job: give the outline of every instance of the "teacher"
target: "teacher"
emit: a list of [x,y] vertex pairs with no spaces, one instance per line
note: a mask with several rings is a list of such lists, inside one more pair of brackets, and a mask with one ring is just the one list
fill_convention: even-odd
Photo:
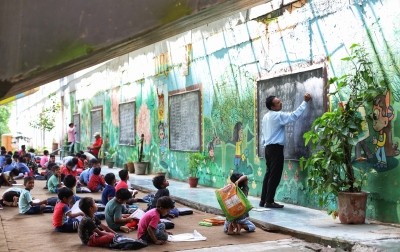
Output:
[[99,132],[95,132],[94,137],[95,137],[95,141],[94,141],[93,145],[88,147],[91,153],[98,159],[98,154],[102,145],[102,139]]
[[263,182],[261,198],[259,205],[260,207],[275,208],[283,208],[284,206],[275,202],[274,199],[277,188],[280,182],[283,169],[284,161],[285,130],[285,125],[295,121],[299,118],[306,108],[308,103],[311,99],[311,95],[307,92],[304,96],[304,100],[296,110],[292,112],[282,112],[282,103],[280,99],[274,96],[270,96],[266,98],[266,106],[269,112],[265,114],[262,120],[262,142],[265,149],[265,154],[267,170]]

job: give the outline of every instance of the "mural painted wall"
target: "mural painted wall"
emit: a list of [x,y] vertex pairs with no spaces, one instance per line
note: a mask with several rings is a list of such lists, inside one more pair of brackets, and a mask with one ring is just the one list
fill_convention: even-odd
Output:
[[[65,105],[64,121],[70,121],[73,114],[79,113],[81,122],[81,148],[88,147],[93,140],[91,131],[90,110],[99,107],[103,108],[102,131],[105,152],[110,146],[118,150],[117,164],[120,168],[128,160],[137,160],[137,146],[119,145],[119,103],[135,101],[136,138],[144,134],[144,151],[147,160],[151,161],[151,172],[162,169],[167,171],[169,177],[180,180],[186,180],[188,176],[188,152],[169,150],[169,137],[168,98],[171,93],[187,91],[194,87],[200,88],[202,97],[202,151],[208,158],[199,171],[199,184],[218,188],[224,185],[233,171],[249,175],[250,195],[260,196],[266,161],[257,156],[256,85],[257,80],[299,72],[310,67],[321,66],[327,70],[327,78],[342,75],[347,70],[340,59],[347,56],[350,45],[354,43],[362,44],[369,52],[377,70],[377,78],[388,83],[389,90],[376,98],[374,103],[365,107],[367,121],[365,138],[356,145],[354,151],[354,164],[361,168],[373,166],[379,174],[370,177],[367,189],[370,193],[368,207],[368,216],[383,221],[400,223],[400,192],[397,188],[400,182],[399,148],[400,78],[399,63],[400,14],[397,0],[361,0],[357,1],[339,0],[300,0],[283,6],[277,1],[250,9],[159,42],[117,58],[90,72],[69,82],[64,92],[64,100],[69,102]],[[305,181],[308,172],[302,170],[297,160],[286,160],[282,179],[276,194],[276,200],[317,208],[317,202],[307,189]],[[338,101],[332,101],[332,107]],[[336,207],[334,201],[330,207]]]

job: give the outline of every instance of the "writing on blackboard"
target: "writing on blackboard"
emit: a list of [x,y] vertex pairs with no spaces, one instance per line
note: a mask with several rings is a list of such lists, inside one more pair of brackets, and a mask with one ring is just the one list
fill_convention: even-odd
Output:
[[96,132],[102,132],[102,109],[98,109],[96,110],[92,110],[91,113],[91,135],[92,135]]
[[201,116],[200,97],[200,91],[193,91],[185,93],[169,96],[169,116],[170,148],[171,150],[194,151],[200,151],[201,145],[201,125],[200,120]]
[[119,124],[120,128],[119,143],[121,144],[130,145],[134,145],[135,143],[135,102],[129,102],[127,103],[123,103],[119,105]]
[[282,112],[292,112],[299,106],[304,99],[304,94],[307,92],[312,95],[312,99],[308,104],[307,108],[298,120],[286,125],[286,144],[284,150],[285,159],[298,159],[303,156],[307,157],[310,153],[309,147],[304,146],[303,133],[310,129],[312,122],[325,111],[326,95],[324,88],[324,83],[323,68],[316,69],[274,78],[263,80],[257,82],[257,98],[258,142],[258,155],[264,158],[264,148],[262,145],[262,118],[268,111],[265,105],[266,97],[273,95],[281,99],[283,103]]

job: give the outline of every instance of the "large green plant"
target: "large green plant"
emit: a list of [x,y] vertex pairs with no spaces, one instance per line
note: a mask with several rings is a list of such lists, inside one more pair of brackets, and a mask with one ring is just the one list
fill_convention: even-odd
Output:
[[189,154],[189,164],[188,162],[189,176],[192,177],[197,177],[197,173],[199,168],[205,163],[206,157],[203,153],[199,152],[194,152]]
[[326,112],[314,121],[310,130],[304,134],[305,142],[306,145],[311,144],[313,153],[306,161],[302,158],[301,163],[308,171],[308,184],[315,194],[319,195],[319,202],[321,206],[326,204],[329,196],[333,194],[337,195],[339,191],[359,192],[367,180],[369,171],[373,171],[373,169],[363,170],[358,170],[353,166],[351,154],[353,146],[357,143],[357,139],[365,132],[365,127],[369,127],[366,122],[367,118],[359,112],[364,109],[366,105],[371,104],[374,98],[385,91],[386,87],[384,82],[377,82],[373,66],[364,48],[356,44],[351,46],[351,52],[349,56],[341,60],[347,62],[349,66],[347,73],[340,77],[334,77],[329,80],[329,84],[336,86],[335,90],[329,94],[338,101],[338,105],[330,111]]

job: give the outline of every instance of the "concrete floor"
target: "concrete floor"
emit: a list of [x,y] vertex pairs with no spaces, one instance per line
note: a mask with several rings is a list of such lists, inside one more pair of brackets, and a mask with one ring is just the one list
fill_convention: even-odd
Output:
[[[275,231],[287,233],[295,237],[322,244],[349,249],[354,245],[358,244],[362,251],[368,247],[375,248],[374,251],[400,251],[400,228],[389,224],[368,222],[362,225],[348,225],[340,224],[339,219],[333,220],[326,212],[284,203],[285,207],[282,209],[270,209],[260,212],[256,211],[260,198],[249,196],[250,201],[256,209],[250,212],[250,217],[258,226],[270,231]],[[204,211],[218,214],[222,213],[215,195],[215,188],[211,188],[199,186],[196,188],[190,188],[187,182],[176,181],[169,179],[170,186],[168,187],[170,194],[176,201],[197,209]],[[140,175],[130,174],[130,182],[133,188],[145,191],[154,191],[156,190],[152,184],[152,179],[155,175]],[[112,172],[118,174],[119,168],[110,169],[103,167],[103,173]]]

